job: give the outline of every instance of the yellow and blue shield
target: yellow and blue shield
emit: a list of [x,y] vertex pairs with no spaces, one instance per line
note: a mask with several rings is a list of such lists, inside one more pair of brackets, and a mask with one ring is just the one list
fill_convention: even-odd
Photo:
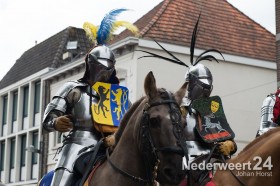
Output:
[[98,103],[96,104],[92,104],[91,108],[92,110],[92,114],[94,121],[100,124],[112,126],[119,126],[121,120],[123,116],[127,110],[129,106],[129,102],[128,95],[129,92],[127,88],[116,84],[111,84],[100,82],[96,82],[92,87],[97,93],[98,94],[100,98]]

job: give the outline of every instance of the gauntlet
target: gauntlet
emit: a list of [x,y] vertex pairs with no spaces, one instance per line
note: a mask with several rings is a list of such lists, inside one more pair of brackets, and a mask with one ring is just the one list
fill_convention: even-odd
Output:
[[73,127],[73,124],[71,120],[71,116],[69,115],[63,115],[65,116],[60,116],[55,119],[55,122],[54,127],[57,131],[62,132],[66,132],[70,131]]
[[219,152],[226,156],[228,156],[232,154],[236,151],[236,146],[234,142],[230,140],[227,140],[223,142],[219,142],[218,149]]
[[115,145],[115,135],[113,134],[111,135],[110,135],[104,138],[104,143],[106,147],[110,147]]

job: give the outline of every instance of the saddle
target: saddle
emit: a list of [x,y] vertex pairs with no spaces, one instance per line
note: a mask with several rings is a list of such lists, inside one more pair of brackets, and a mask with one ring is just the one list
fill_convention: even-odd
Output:
[[106,148],[104,145],[102,140],[101,140],[94,146],[85,147],[85,148],[80,151],[80,155],[81,154],[76,161],[74,166],[74,170],[77,175],[82,179],[79,179],[75,184],[75,186],[83,186],[83,185],[93,168],[94,169],[97,163],[102,162],[105,160],[106,156]]
[[[98,165],[103,163],[106,157],[106,148],[101,139],[95,146],[89,146],[84,148],[80,150],[79,155],[79,156],[75,162],[73,172],[74,170],[75,180],[71,185],[72,186],[83,186],[91,171],[97,167],[97,165]],[[54,170],[48,173],[42,177],[38,184],[40,186],[51,185],[52,180],[54,175]]]
[[[215,171],[214,164],[217,163],[221,163],[225,161],[224,157],[220,154],[215,153],[215,148],[216,150],[217,145],[214,145],[209,154],[200,155],[193,160],[191,164],[190,167],[194,167],[192,164],[196,164],[197,169],[187,171],[187,184],[185,185],[190,185],[209,186],[215,186],[215,185],[212,181],[213,175],[214,177]],[[208,164],[209,164],[213,165],[209,168],[210,167],[206,165]],[[198,165],[203,165],[203,167],[201,166]],[[182,186],[184,185],[179,185]]]

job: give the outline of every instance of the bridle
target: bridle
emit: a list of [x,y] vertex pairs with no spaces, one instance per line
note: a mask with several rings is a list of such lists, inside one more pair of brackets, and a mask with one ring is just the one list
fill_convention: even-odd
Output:
[[[144,162],[146,170],[146,174],[147,179],[143,179],[139,177],[136,177],[122,170],[115,165],[110,159],[108,151],[107,152],[107,157],[108,161],[113,168],[118,172],[124,175],[141,184],[145,185],[149,183],[152,185],[155,183],[155,179],[157,176],[158,167],[160,163],[158,156],[158,152],[167,153],[174,153],[183,156],[188,154],[187,149],[185,143],[186,140],[183,131],[183,126],[181,120],[181,116],[180,107],[177,103],[172,96],[172,94],[164,90],[167,94],[169,98],[158,102],[154,102],[150,104],[146,102],[143,112],[142,119],[140,125],[139,135],[140,141],[140,148],[143,155]],[[153,139],[151,134],[150,125],[150,117],[149,110],[153,107],[159,106],[162,105],[169,105],[169,111],[170,119],[172,123],[173,127],[173,133],[177,141],[178,146],[162,147],[156,147]]]

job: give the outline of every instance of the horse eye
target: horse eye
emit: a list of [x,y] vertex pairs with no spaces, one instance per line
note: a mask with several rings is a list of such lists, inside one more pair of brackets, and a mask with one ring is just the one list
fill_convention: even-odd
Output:
[[153,128],[160,128],[160,118],[158,117],[153,117],[155,118],[150,118],[150,126]]

